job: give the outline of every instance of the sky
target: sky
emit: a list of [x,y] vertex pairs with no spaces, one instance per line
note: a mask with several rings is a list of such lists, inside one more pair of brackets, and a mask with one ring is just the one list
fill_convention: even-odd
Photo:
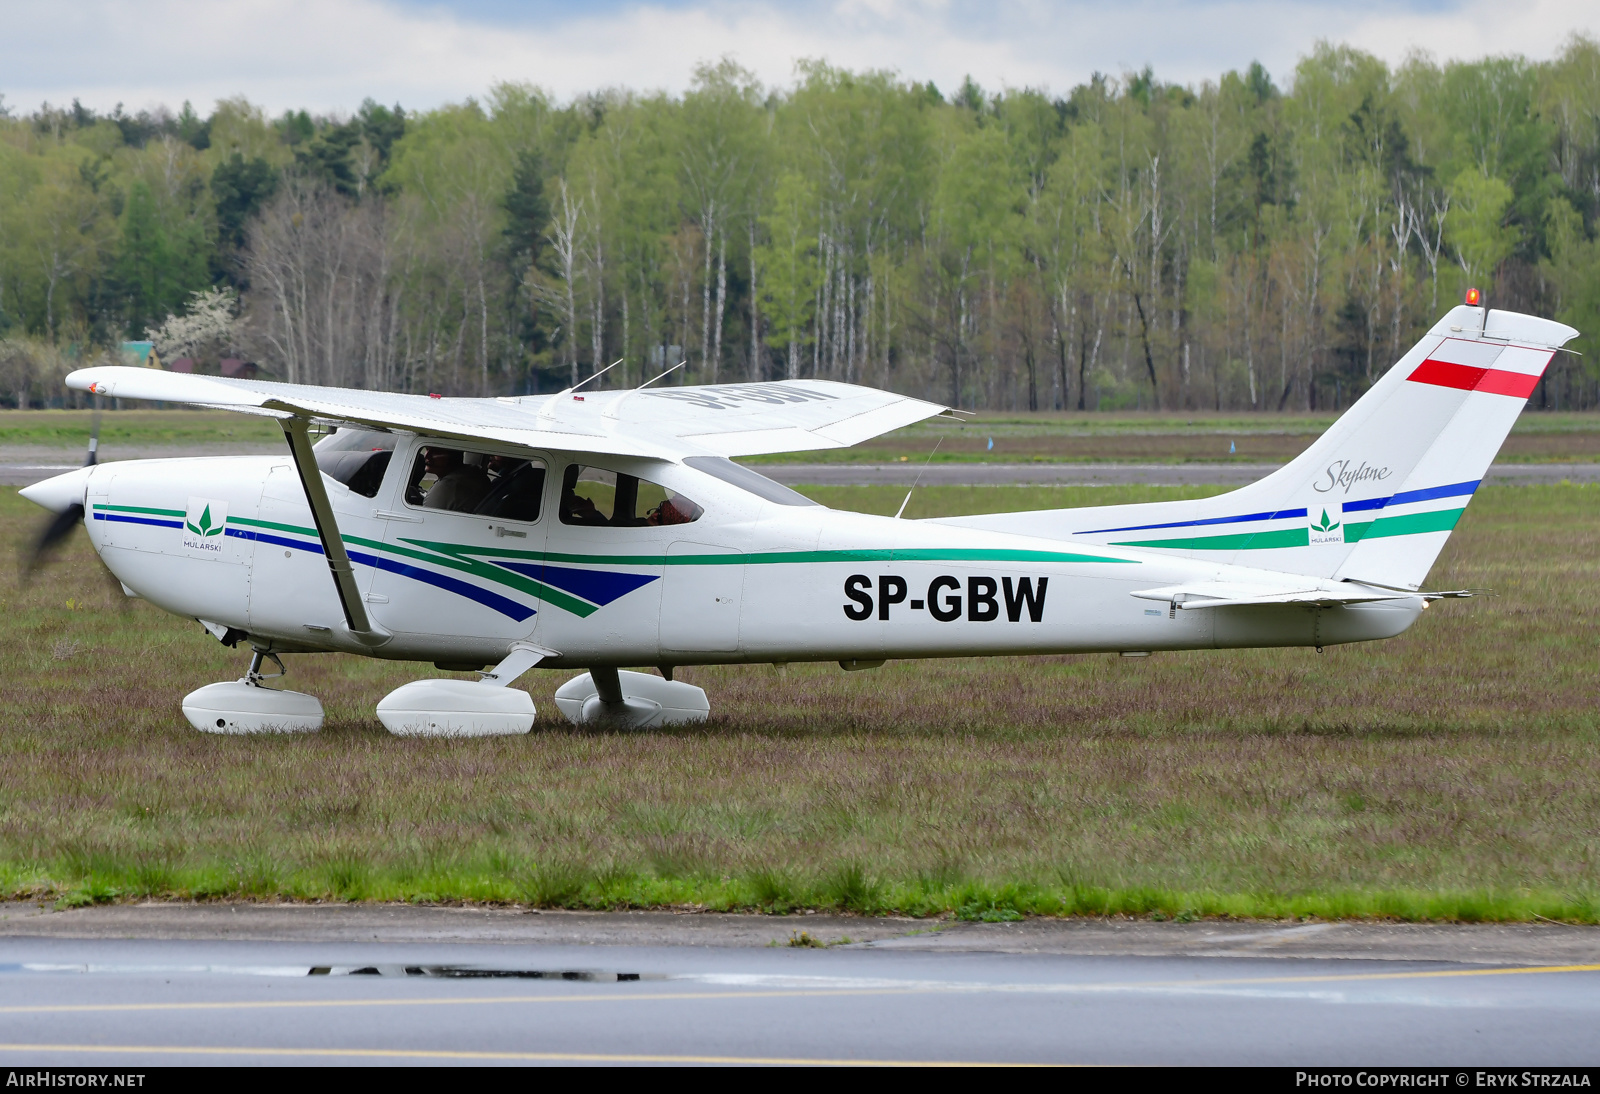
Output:
[[122,103],[130,111],[191,101],[203,114],[220,98],[242,95],[276,113],[288,108],[349,114],[367,97],[419,110],[482,95],[499,80],[534,83],[562,99],[608,86],[679,92],[688,86],[696,63],[730,55],[772,87],[792,84],[797,59],[821,58],[841,67],[887,69],[950,92],[969,74],[987,89],[1034,87],[1062,93],[1099,71],[1115,76],[1151,65],[1160,79],[1194,85],[1259,59],[1281,86],[1290,84],[1295,63],[1320,40],[1348,43],[1396,63],[1420,49],[1441,61],[1515,52],[1540,60],[1558,53],[1573,32],[1600,36],[1600,4],[1593,0],[1070,0],[797,0],[783,4],[755,0],[231,0],[0,0],[0,94],[13,112],[80,100],[101,111]]

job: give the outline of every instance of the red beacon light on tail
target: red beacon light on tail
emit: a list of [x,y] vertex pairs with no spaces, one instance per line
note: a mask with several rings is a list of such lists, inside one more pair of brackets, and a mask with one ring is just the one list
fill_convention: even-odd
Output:
[[1481,302],[1481,294],[1478,288],[1469,288],[1465,295],[1465,305],[1475,307],[1480,306]]

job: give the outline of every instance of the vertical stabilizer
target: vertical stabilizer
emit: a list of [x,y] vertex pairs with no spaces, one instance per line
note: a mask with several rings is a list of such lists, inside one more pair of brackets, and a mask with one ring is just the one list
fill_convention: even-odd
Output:
[[1421,584],[1555,352],[1578,332],[1565,325],[1527,315],[1463,306],[1453,309],[1303,454],[1266,478],[1234,492],[1203,500],[957,518],[946,522],[1030,535],[1157,550],[1184,556],[1329,578],[1348,578],[1413,589]]

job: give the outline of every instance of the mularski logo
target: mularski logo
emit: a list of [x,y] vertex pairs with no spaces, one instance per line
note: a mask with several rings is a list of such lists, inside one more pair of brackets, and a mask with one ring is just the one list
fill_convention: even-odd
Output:
[[1313,503],[1307,507],[1309,522],[1309,545],[1315,545],[1345,542],[1342,509],[1341,503],[1327,503],[1320,505]]
[[182,534],[182,544],[186,552],[199,557],[220,558],[224,551],[227,502],[215,499],[189,497]]

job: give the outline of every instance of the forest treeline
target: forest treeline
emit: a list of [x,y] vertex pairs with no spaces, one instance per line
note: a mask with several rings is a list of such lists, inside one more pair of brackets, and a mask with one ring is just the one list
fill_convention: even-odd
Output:
[[768,89],[731,60],[702,66],[682,97],[611,89],[561,104],[530,84],[500,83],[484,99],[417,113],[368,101],[354,116],[269,115],[242,98],[213,109],[100,114],[80,106],[0,111],[0,388],[12,405],[59,404],[64,370],[116,357],[121,340],[151,338],[162,357],[212,372],[224,356],[253,358],[266,376],[296,382],[475,395],[559,390],[620,359],[601,384],[628,387],[684,361],[667,383],[822,377],[871,384],[976,409],[1333,408],[1349,404],[1472,284],[1494,305],[1559,318],[1581,329],[1586,356],[1558,355],[1533,405],[1578,408],[1600,405],[1600,43],[1579,36],[1548,63],[1508,56],[1441,65],[1418,55],[1397,68],[1350,48],[1320,44],[1279,88],[1259,65],[1192,87],[1161,83],[1152,72],[1095,78],[1059,98],[1033,90],[940,89],[887,74],[802,63],[792,87]]

